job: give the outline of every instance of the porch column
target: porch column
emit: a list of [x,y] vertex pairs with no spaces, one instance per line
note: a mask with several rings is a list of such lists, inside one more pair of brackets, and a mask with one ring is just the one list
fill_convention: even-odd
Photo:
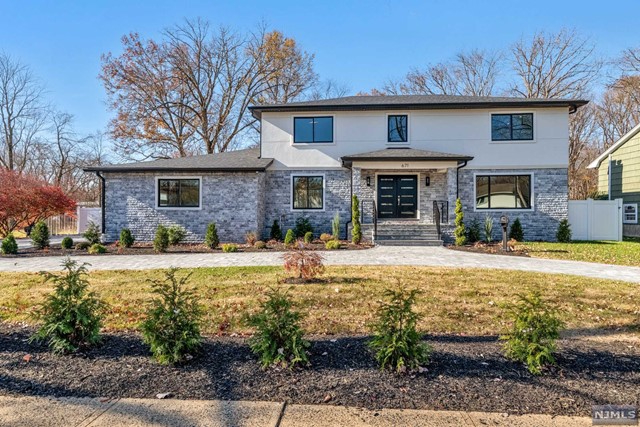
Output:
[[362,181],[361,168],[357,167],[352,167],[351,171],[352,177],[352,193],[357,196],[359,200],[362,200],[361,181]]
[[457,191],[456,172],[456,168],[447,168],[447,174],[446,172],[447,180],[447,196],[449,207],[448,211],[449,217],[448,219],[451,224],[455,220],[455,216],[456,196]]

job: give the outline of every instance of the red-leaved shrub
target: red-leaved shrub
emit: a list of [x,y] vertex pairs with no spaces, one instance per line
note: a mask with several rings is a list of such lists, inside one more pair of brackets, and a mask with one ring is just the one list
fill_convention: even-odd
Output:
[[317,252],[302,250],[295,250],[293,251],[287,252],[283,255],[284,263],[284,268],[286,272],[294,273],[297,278],[305,280],[310,280],[315,278],[324,272],[323,257]]

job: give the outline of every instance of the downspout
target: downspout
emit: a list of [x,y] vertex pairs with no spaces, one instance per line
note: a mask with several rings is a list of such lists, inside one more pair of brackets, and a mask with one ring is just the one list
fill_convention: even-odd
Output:
[[459,170],[464,167],[467,166],[468,161],[466,160],[464,160],[462,164],[457,166],[456,171],[456,201],[459,197]]
[[101,210],[101,231],[103,235],[106,233],[106,219],[105,221],[106,215],[105,202],[106,198],[105,193],[105,178],[101,175],[100,171],[96,171],[96,176],[100,179],[101,183],[101,198],[100,202]]

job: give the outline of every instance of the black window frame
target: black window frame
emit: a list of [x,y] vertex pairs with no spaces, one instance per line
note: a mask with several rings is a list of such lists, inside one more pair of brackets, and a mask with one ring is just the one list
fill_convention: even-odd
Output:
[[[201,200],[202,182],[201,178],[197,177],[191,178],[157,178],[157,198],[156,207],[162,209],[166,208],[177,209],[200,209],[201,205]],[[162,181],[176,181],[180,183],[178,187],[178,204],[173,204],[161,205],[161,198],[160,196],[162,188]],[[198,181],[198,201],[197,205],[182,205],[181,202],[182,181]]]
[[[291,208],[294,210],[313,210],[317,211],[324,210],[325,183],[325,177],[322,175],[292,175],[291,183],[292,183],[291,193],[292,197],[291,202]],[[321,207],[317,208],[309,207],[296,207],[296,180],[301,178],[305,178],[307,181],[306,185],[307,191],[307,206],[310,206],[309,199],[309,178],[320,178],[322,183]]]
[[[293,144],[330,144],[334,142],[334,116],[293,116]],[[296,121],[299,119],[304,119],[308,120],[313,119],[314,122],[312,126],[312,141],[296,141]],[[331,119],[331,141],[315,141],[315,119]]]
[[[495,113],[491,115],[491,140],[500,142],[501,141],[533,141],[535,137],[534,130],[534,113]],[[531,116],[531,138],[513,138],[513,116]],[[510,138],[507,139],[497,138],[494,137],[493,128],[493,118],[499,116],[510,116],[510,124],[509,128],[510,134]]]
[[[408,126],[409,118],[408,114],[387,114],[387,142],[393,144],[400,144],[408,142]],[[405,133],[404,131],[405,136],[404,140],[396,141],[391,140],[391,117],[405,117]]]
[[[474,193],[475,197],[474,204],[474,209],[478,211],[491,211],[489,210],[497,211],[516,210],[525,211],[533,209],[533,174],[520,174],[478,174],[474,176]],[[491,207],[491,177],[527,177],[529,180],[529,192],[528,197],[529,203],[529,207],[515,207],[511,208],[497,207],[498,208]],[[478,187],[477,182],[478,178],[487,178],[487,207],[477,207]],[[517,178],[516,180],[516,189],[517,187]],[[516,197],[515,193],[513,197]]]

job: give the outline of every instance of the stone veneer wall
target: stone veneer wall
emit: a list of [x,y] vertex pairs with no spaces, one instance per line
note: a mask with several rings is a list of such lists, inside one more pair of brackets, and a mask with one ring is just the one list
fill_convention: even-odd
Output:
[[[264,237],[268,237],[274,220],[278,220],[284,235],[289,228],[294,228],[296,219],[303,216],[310,220],[316,236],[322,233],[331,233],[331,222],[336,212],[340,213],[342,238],[344,238],[345,223],[351,219],[351,171],[347,169],[339,170],[275,170],[266,172],[265,194]],[[323,210],[292,210],[292,175],[324,175],[324,187],[325,198]]]
[[[137,241],[152,241],[158,225],[180,225],[187,230],[186,241],[191,242],[203,241],[207,226],[211,221],[216,223],[220,241],[243,242],[248,231],[261,232],[263,227],[265,172],[244,172],[242,173],[116,173],[106,173],[105,201],[106,205],[106,225],[104,240],[108,242],[118,240],[121,228],[130,228]],[[187,176],[201,177],[202,204],[201,209],[159,209],[155,207],[156,199],[156,177]]]
[[[490,215],[494,218],[493,239],[501,239],[501,228],[499,224],[500,215],[506,214],[509,218],[511,224],[518,216],[522,224],[525,240],[537,240],[554,241],[558,225],[561,220],[567,218],[568,212],[568,170],[563,168],[551,169],[519,169],[511,171],[503,169],[485,170],[477,170],[464,168],[460,170],[459,192],[465,216],[464,220],[467,226],[475,218],[479,221],[483,230],[485,215]],[[482,211],[474,212],[474,173],[488,174],[495,173],[505,174],[510,172],[516,174],[533,173],[533,187],[534,211],[517,211],[511,210],[486,212]],[[447,241],[452,241],[453,227],[447,227],[443,229]],[[450,211],[452,216],[455,208],[454,203]]]

